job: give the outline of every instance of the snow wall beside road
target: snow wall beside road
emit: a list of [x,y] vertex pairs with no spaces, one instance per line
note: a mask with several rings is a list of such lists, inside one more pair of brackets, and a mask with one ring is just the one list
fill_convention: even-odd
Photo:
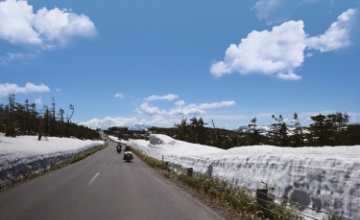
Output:
[[97,146],[103,145],[104,141],[78,140],[80,139],[64,138],[48,137],[48,141],[43,140],[41,141],[37,141],[37,136],[19,136],[15,138],[7,137],[0,133],[0,186],[14,180],[21,179],[37,172],[48,169],[53,166],[71,158],[77,155],[88,151]]
[[[205,173],[209,165],[213,165],[213,175],[228,181],[233,184],[253,190],[263,188],[261,181],[268,183],[270,187],[275,187],[275,195],[280,199],[283,195],[293,198],[302,205],[327,212],[329,208],[350,219],[360,219],[360,146],[316,147],[306,147],[298,148],[267,146],[260,146],[237,147],[227,150],[175,140],[165,135],[157,135],[151,134],[150,141],[138,140],[129,140],[127,144],[154,158],[161,160],[163,155],[166,160],[187,167],[192,167],[196,172]],[[305,209],[304,212],[318,218],[322,217],[321,213]]]

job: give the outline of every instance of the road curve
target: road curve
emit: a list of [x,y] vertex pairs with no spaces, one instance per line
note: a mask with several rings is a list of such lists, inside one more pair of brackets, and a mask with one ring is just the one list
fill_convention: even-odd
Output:
[[0,219],[137,219],[172,219],[176,220],[191,219],[225,219],[222,215],[203,204],[183,189],[173,183],[151,168],[135,156],[133,162],[127,163],[122,160],[123,154],[116,153],[116,144],[108,140],[108,147],[76,163],[52,172],[11,188],[0,193]]

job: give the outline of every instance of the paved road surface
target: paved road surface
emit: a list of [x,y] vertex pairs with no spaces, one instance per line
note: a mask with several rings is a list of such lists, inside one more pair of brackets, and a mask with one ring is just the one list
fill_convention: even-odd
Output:
[[83,160],[56,171],[49,173],[25,183],[16,186],[0,193],[0,219],[95,219],[133,219],[137,220],[148,219],[172,219],[176,220],[191,219],[224,219],[221,215],[208,208],[183,190],[149,167],[136,156],[132,163],[127,163],[122,160],[122,155],[116,153],[116,145],[108,140],[109,146]]

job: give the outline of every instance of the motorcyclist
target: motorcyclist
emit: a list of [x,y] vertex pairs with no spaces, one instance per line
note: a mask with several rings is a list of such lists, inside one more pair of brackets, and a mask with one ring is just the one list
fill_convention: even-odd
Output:
[[[131,152],[131,150],[129,146],[126,146],[124,150],[124,155],[123,160],[125,160],[125,152],[130,151]],[[131,158],[133,159],[132,153],[131,155],[130,153]]]
[[116,147],[119,152],[123,151],[122,150],[122,146],[119,142]]

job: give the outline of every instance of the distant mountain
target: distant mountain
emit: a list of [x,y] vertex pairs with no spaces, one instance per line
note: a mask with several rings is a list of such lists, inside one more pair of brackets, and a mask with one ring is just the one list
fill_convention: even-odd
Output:
[[132,126],[130,126],[129,125],[128,130],[141,130],[139,131],[150,128],[151,127],[153,126],[145,125],[136,124]]

